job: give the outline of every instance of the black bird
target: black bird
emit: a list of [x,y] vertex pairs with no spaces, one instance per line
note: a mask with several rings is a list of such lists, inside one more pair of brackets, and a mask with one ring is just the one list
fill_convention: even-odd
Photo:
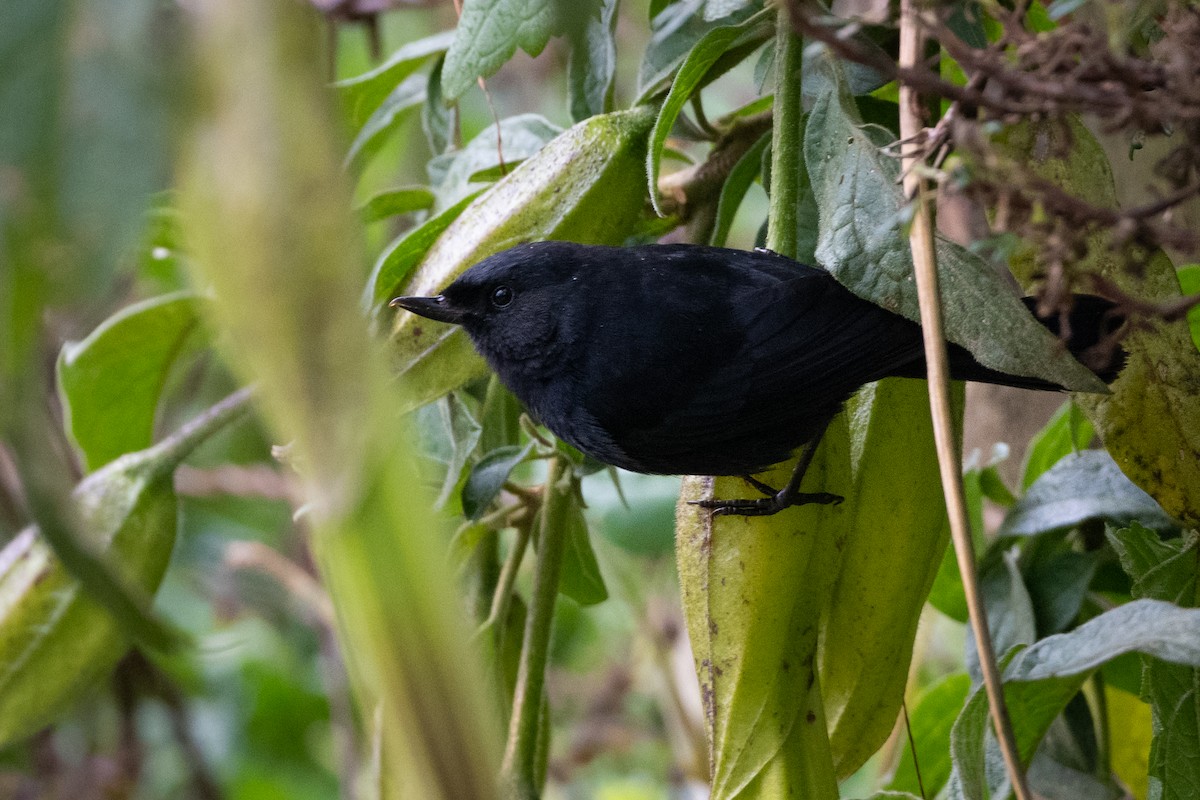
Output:
[[[799,480],[825,427],[849,396],[863,384],[889,376],[925,377],[921,331],[916,323],[856,296],[826,272],[768,251],[747,251],[683,244],[617,248],[560,242],[539,242],[515,246],[473,266],[436,297],[396,297],[391,304],[425,317],[462,326],[488,364],[528,410],[558,436],[600,461],[641,473],[745,476],[766,498],[704,503],[717,513],[766,514],[806,502],[839,502],[835,494],[799,494]],[[1079,295],[1070,318],[1073,353],[1094,346],[1117,326],[1109,300]],[[1046,381],[999,372],[980,365],[964,348],[949,345],[953,378],[1048,390],[1063,388]],[[748,477],[789,457],[800,445],[809,445],[789,486],[780,492]],[[1042,322],[1056,330],[1057,317]]]

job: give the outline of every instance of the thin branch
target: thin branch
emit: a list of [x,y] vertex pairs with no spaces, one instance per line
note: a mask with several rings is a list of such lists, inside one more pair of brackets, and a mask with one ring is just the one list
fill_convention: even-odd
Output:
[[571,490],[558,485],[564,480],[570,480],[563,456],[550,459],[540,528],[538,558],[515,689],[507,743],[501,770],[515,800],[538,800],[538,788],[536,760],[550,637],[565,547],[565,515]]
[[[949,397],[949,372],[941,309],[928,186],[919,170],[910,168],[918,156],[906,147],[904,190],[915,204],[910,240],[918,292],[936,446],[952,536],[996,734],[1017,800],[1029,800],[1031,796],[1021,764],[1004,697],[1002,679],[996,661],[979,588],[963,490],[961,468]],[[900,41],[900,65],[915,65],[924,46],[917,18],[916,0],[901,0]],[[900,92],[900,133],[902,138],[915,137],[922,127],[921,117],[923,109],[919,94],[910,86],[902,86]]]

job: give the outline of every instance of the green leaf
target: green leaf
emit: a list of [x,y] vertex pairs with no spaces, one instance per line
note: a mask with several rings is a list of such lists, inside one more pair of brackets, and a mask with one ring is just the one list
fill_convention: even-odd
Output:
[[155,413],[166,379],[198,325],[198,297],[189,293],[178,293],[144,301],[128,307],[106,320],[82,342],[65,344],[58,360],[58,379],[68,431],[83,454],[88,470],[94,470],[123,454],[147,447],[152,439]]
[[[1134,483],[1152,495],[1170,515],[1192,526],[1200,525],[1200,460],[1193,457],[1200,449],[1200,357],[1185,319],[1134,327],[1121,342],[1129,357],[1109,396],[1088,396],[1076,398],[1097,429],[1111,455]],[[1013,160],[1071,194],[1103,207],[1117,208],[1112,172],[1104,149],[1079,118],[1069,117],[1058,123],[1037,122],[1007,127],[999,141]],[[1115,245],[1111,232],[1103,228],[1088,238],[1086,256],[1071,267],[1078,274],[1099,274],[1112,281],[1122,291],[1144,300],[1169,302],[1180,298],[1180,283],[1171,260],[1162,251],[1136,256],[1143,266],[1131,271],[1124,247]],[[1036,268],[1036,253],[1029,248],[1013,257],[1014,274],[1028,282]]]
[[439,58],[430,74],[426,91],[426,101],[422,109],[422,127],[429,143],[430,149],[435,155],[445,153],[452,143],[452,132],[455,128],[458,114],[457,105],[447,106],[442,95],[441,77],[444,65],[444,56]]
[[514,469],[527,458],[533,447],[533,441],[523,447],[514,445],[500,447],[484,455],[471,469],[462,490],[461,498],[464,515],[471,520],[477,520],[485,513],[498,495]]
[[[939,475],[926,387],[918,381],[885,380],[865,387],[846,404],[851,426],[851,464],[854,478],[842,514],[850,530],[841,548],[841,566],[835,578],[821,628],[820,679],[835,766],[839,775],[848,776],[865,762],[890,736],[904,695],[919,618],[950,535]],[[904,503],[897,503],[895,475],[904,475]],[[962,417],[962,386],[955,393],[958,419]]]
[[1166,600],[1189,608],[1200,603],[1200,576],[1196,573],[1195,564],[1200,554],[1200,543],[1194,534],[1175,540],[1163,540],[1158,533],[1135,522],[1128,527],[1115,530],[1111,527],[1107,530],[1107,537],[1119,556],[1123,570],[1134,580],[1131,592],[1134,597]]
[[587,522],[577,502],[573,502],[566,516],[563,534],[567,539],[563,555],[562,571],[560,581],[560,592],[584,606],[599,604],[608,598],[608,593],[590,542]]
[[346,166],[353,171],[359,171],[370,158],[378,152],[389,135],[412,113],[422,108],[426,98],[426,80],[421,76],[413,76],[408,78],[393,90],[362,126],[349,147],[345,161]]
[[958,569],[956,555],[952,548],[947,548],[942,558],[928,598],[929,604],[951,619],[963,623],[968,622],[968,613],[964,591]]
[[1148,793],[1149,756],[1152,739],[1152,725],[1150,707],[1136,695],[1106,683],[1104,696],[1109,730],[1120,731],[1121,735],[1110,738],[1110,756],[1113,772],[1129,789],[1135,798],[1146,798]]
[[508,61],[519,47],[532,56],[538,56],[558,27],[555,0],[464,0],[454,39],[447,52],[443,74],[443,90],[447,99],[456,100],[481,77],[488,78]]
[[398,215],[431,208],[435,197],[427,187],[415,186],[405,186],[383,191],[372,196],[357,209],[364,222],[374,222]]
[[1086,520],[1099,518],[1123,524],[1136,519],[1152,527],[1167,530],[1175,525],[1155,500],[1132,483],[1124,474],[1105,450],[1091,450],[1066,456],[1038,479],[1012,508],[999,529],[997,536],[1032,535],[1076,525]]
[[441,466],[442,487],[434,504],[434,508],[442,508],[463,479],[463,470],[480,441],[482,429],[474,414],[458,393],[452,393],[419,410],[417,426],[429,448],[426,453]]
[[615,35],[617,0],[602,0],[599,17],[588,16],[579,24],[574,25],[569,38],[571,47],[567,68],[569,103],[572,118],[577,122],[592,116],[612,111],[614,79],[617,65]]
[[502,178],[522,163],[524,159],[514,161],[487,167],[471,174],[468,180],[472,183],[493,183]]
[[[567,130],[474,200],[438,239],[403,290],[408,294],[433,295],[480,259],[520,242],[539,239],[563,239],[583,243],[620,244],[637,226],[645,211],[645,143],[655,115],[647,108],[593,117]],[[461,330],[401,313],[396,316],[391,338],[395,368],[405,376],[397,408],[404,410],[419,406],[483,373],[484,365]]]
[[754,2],[726,19],[708,21],[699,13],[704,0],[681,0],[672,4],[656,15],[652,15],[651,38],[647,45],[639,71],[635,105],[642,104],[661,92],[674,72],[704,36],[719,25],[739,25],[761,10],[761,3]]
[[1016,504],[1016,499],[1001,477],[998,470],[995,466],[990,466],[980,471],[979,475],[980,483],[980,489],[984,497],[1001,507],[1008,508]]
[[[971,687],[971,679],[966,673],[957,673],[945,677],[925,690],[909,713],[911,732],[926,796],[935,796],[947,782],[951,772],[950,739],[953,722],[963,707]],[[912,749],[906,745],[901,750],[900,759],[887,789],[918,794],[921,790],[921,784],[917,779]]]
[[[1177,275],[1183,295],[1200,295],[1200,264],[1193,264],[1178,268]],[[1191,338],[1196,347],[1200,350],[1200,305],[1189,310],[1187,316]]]
[[772,138],[768,132],[746,151],[733,167],[722,186],[719,198],[715,224],[709,243],[715,246],[725,246],[735,216],[747,191],[761,172],[763,155]]
[[[1011,550],[999,550],[979,568],[980,591],[995,652],[1006,653],[1017,647],[1033,643],[1037,638],[1036,620],[1031,599],[1016,561],[1016,552]],[[974,637],[969,635],[966,644],[966,664],[968,672],[975,681],[982,679]]]
[[[1004,670],[1005,692],[1022,760],[1027,763],[1048,728],[1093,671],[1106,662],[1124,653],[1138,652],[1178,664],[1200,665],[1200,609],[1184,609],[1161,601],[1140,599],[1106,612],[1070,632],[1051,636],[1016,654]],[[952,749],[959,795],[970,800],[984,798],[984,733],[988,723],[986,696],[980,687],[973,692],[952,733]],[[992,796],[1003,795],[1006,779],[1001,771],[994,774],[989,771],[988,778]],[[1184,728],[1181,739],[1188,740],[1191,732]]]
[[446,31],[406,44],[394,52],[386,61],[364,74],[338,82],[334,85],[342,93],[352,128],[360,128],[394,90],[431,58],[445,52],[449,47],[454,37],[454,31]]
[[647,168],[650,196],[655,209],[662,216],[658,201],[657,186],[661,156],[664,144],[686,103],[704,84],[712,68],[727,52],[741,50],[751,43],[756,47],[770,36],[771,26],[765,16],[756,15],[739,24],[716,27],[705,34],[690,51],[680,67],[656,119],[647,156]]
[[[1041,636],[1065,631],[1078,616],[1097,568],[1097,561],[1093,554],[1077,552],[1062,542],[1052,543],[1049,537],[1042,537],[1026,548],[1022,558],[1022,571],[1037,623],[1037,631]],[[1038,547],[1045,542],[1055,546]]]
[[226,403],[151,448],[124,455],[83,479],[71,496],[71,519],[47,520],[74,529],[65,533],[75,546],[73,551],[50,547],[51,531],[28,527],[0,551],[0,748],[30,735],[56,719],[109,672],[129,646],[131,635],[146,636],[144,640],[166,647],[174,640],[168,629],[147,614],[148,599],[156,589],[168,564],[175,540],[177,510],[171,477],[176,466],[202,442],[241,414],[246,408],[244,394],[238,401]]
[[1022,489],[1028,489],[1036,479],[1057,463],[1061,458],[1087,448],[1094,436],[1094,429],[1077,404],[1068,399],[1056,412],[1047,424],[1032,440],[1026,455],[1022,484]]
[[[1200,766],[1194,757],[1200,748],[1200,668],[1200,663],[1192,659],[1190,666],[1143,657],[1142,696],[1150,703],[1154,738],[1150,750],[1149,772],[1154,796],[1181,800],[1194,795],[1195,786],[1200,785]],[[1200,576],[1196,568],[1200,546],[1200,538],[1193,532],[1181,539],[1164,541],[1155,532],[1135,524],[1126,529],[1108,532],[1109,540],[1117,551],[1124,569],[1134,579],[1133,592],[1135,597],[1168,600],[1193,610],[1200,604]]]
[[[916,321],[919,314],[910,250],[902,230],[906,203],[898,181],[898,161],[883,154],[869,127],[865,128],[841,77],[834,83],[840,88],[819,98],[809,117],[805,141],[805,157],[820,212],[820,238],[816,252],[817,260],[854,293]],[[1104,391],[1097,377],[1067,354],[1057,339],[1035,319],[990,266],[965,249],[941,238],[936,242],[948,339],[968,349],[982,364],[1007,373],[1037,377],[1073,388]],[[825,69],[840,70],[837,64],[826,58]]]
[[[796,784],[815,761],[832,783],[832,763],[819,693],[810,692],[818,651],[818,619],[828,604],[840,549],[848,540],[847,506],[808,505],[786,510],[770,517],[715,517],[689,502],[700,498],[741,498],[748,489],[740,479],[685,477],[677,510],[677,555],[684,610],[700,683],[712,762],[712,796],[715,800],[774,795],[771,788]],[[825,434],[804,480],[805,491],[845,491],[850,482],[851,445],[845,415],[837,416]],[[793,464],[783,463],[761,478],[775,486],[786,482]]]
[[398,289],[433,244],[475,198],[478,194],[466,196],[450,207],[393,241],[377,260],[367,285],[370,289],[368,307],[378,310],[398,294]]
[[504,165],[507,172],[511,172],[517,165],[538,152],[550,141],[562,133],[562,129],[537,114],[525,114],[501,120],[498,134],[496,125],[490,125],[476,136],[462,149],[434,157],[426,166],[437,200],[435,208],[440,209],[455,204],[463,197],[478,191],[480,187],[474,183],[480,173]]
[[1049,680],[1088,672],[1123,653],[1137,652],[1173,663],[1200,666],[1200,608],[1182,608],[1171,603],[1149,599],[1139,599],[1101,614],[1068,633],[1054,635],[1041,640],[1017,655],[1005,673],[1006,682],[1032,682]]

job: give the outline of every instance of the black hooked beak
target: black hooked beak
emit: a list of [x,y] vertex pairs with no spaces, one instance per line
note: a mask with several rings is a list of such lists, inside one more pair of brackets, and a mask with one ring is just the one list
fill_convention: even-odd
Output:
[[405,296],[397,297],[390,301],[389,306],[394,308],[399,307],[423,317],[451,324],[460,324],[465,316],[465,312],[461,309],[451,306],[444,294],[433,297],[425,297]]

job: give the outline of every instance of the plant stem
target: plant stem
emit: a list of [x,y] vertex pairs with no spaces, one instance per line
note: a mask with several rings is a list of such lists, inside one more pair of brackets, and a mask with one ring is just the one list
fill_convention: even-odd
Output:
[[801,84],[803,42],[793,32],[788,7],[784,5],[779,8],[776,29],[774,115],[773,126],[767,247],[775,252],[795,258],[797,246],[797,214],[800,178],[799,167],[803,156]]
[[513,584],[526,550],[530,537],[531,523],[527,521],[516,526],[516,534],[509,553],[502,567],[493,596],[490,611],[487,618],[480,626],[481,632],[493,626],[499,626],[507,617],[511,601]]
[[539,533],[537,566],[515,689],[506,750],[501,770],[513,797],[519,800],[536,800],[539,794],[536,762],[539,725],[554,607],[557,596],[565,542],[565,515],[568,505],[570,490],[559,487],[565,472],[563,457],[557,456],[550,460]]
[[[1017,800],[1028,800],[1030,796],[1004,698],[1002,680],[997,664],[979,588],[964,498],[958,447],[954,434],[949,395],[949,373],[940,299],[928,186],[919,171],[923,108],[918,91],[903,83],[900,88],[900,140],[904,142],[902,166],[905,192],[914,201],[914,214],[910,232],[910,242],[918,291],[936,448],[953,541],[996,734]],[[903,68],[913,68],[920,58],[923,45],[915,0],[901,0],[899,65]]]
[[[790,7],[784,3],[778,10],[776,34],[775,92],[767,247],[780,254],[795,258],[797,254],[797,220],[803,158],[803,112],[801,96],[803,40],[795,34],[790,18]],[[806,668],[810,677],[809,688],[797,713],[796,728],[789,738],[789,747],[796,748],[787,759],[793,769],[786,772],[789,790],[794,796],[822,800],[838,797],[838,787],[831,749],[816,661],[817,644],[815,629],[820,612],[819,604],[805,603],[793,612],[812,619],[812,642],[804,651],[809,654]]]

